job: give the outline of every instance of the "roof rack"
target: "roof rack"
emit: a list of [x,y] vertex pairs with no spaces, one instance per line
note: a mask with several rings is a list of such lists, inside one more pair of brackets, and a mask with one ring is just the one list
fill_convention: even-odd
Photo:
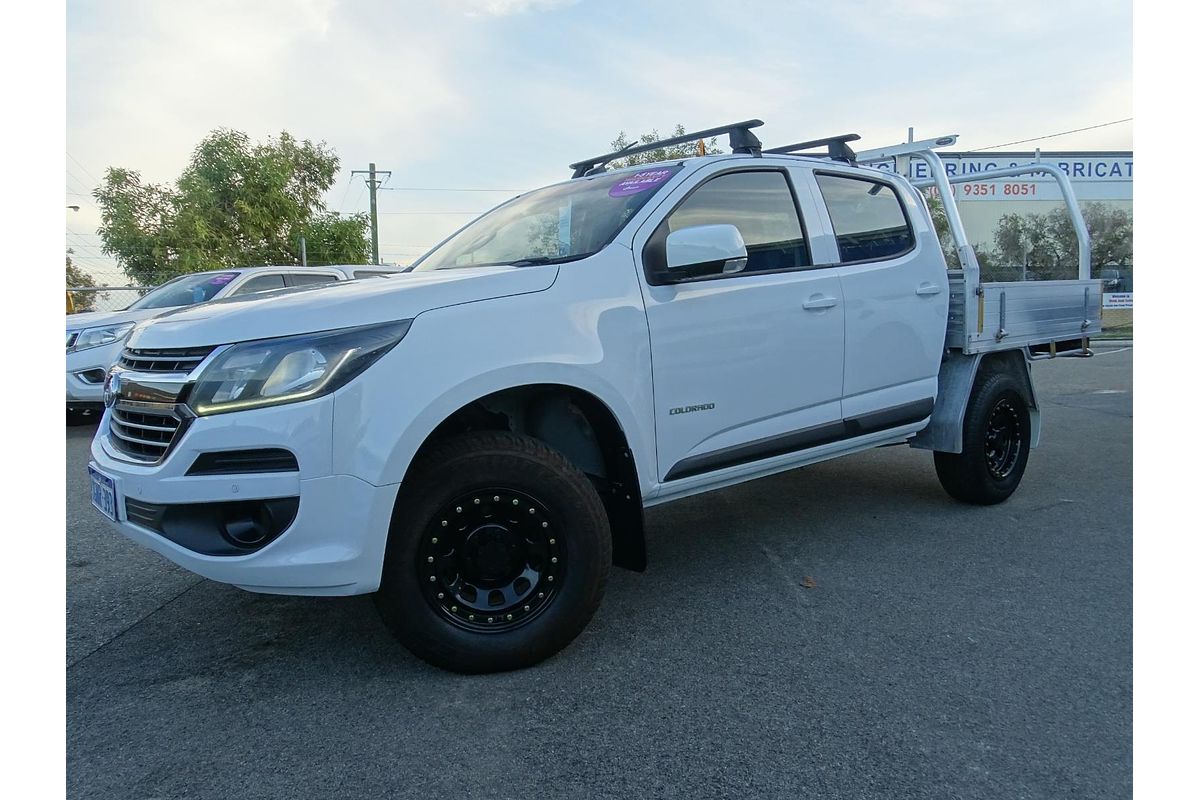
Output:
[[850,133],[773,148],[761,151],[768,154],[786,154],[823,147],[827,147],[827,157],[834,160],[840,160],[849,163],[855,162],[856,157],[854,152],[846,143],[862,139],[858,134]]
[[605,171],[605,165],[616,158],[650,151],[665,147],[697,141],[724,134],[728,134],[730,138],[730,146],[733,153],[747,154],[758,157],[762,154],[761,141],[749,130],[764,124],[761,120],[751,119],[644,144],[634,144],[617,151],[576,162],[569,165],[573,172],[572,179]]

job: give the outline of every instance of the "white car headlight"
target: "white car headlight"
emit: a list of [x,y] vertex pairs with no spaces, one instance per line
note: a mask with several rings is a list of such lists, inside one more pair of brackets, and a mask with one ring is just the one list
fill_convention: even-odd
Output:
[[208,415],[308,400],[334,391],[362,372],[402,339],[410,327],[411,319],[398,322],[372,325],[305,335],[253,341],[232,346],[216,357],[202,372],[188,400],[189,407],[198,415]]
[[125,339],[133,329],[135,323],[129,322],[121,324],[88,328],[79,332],[68,352],[75,352],[118,342]]

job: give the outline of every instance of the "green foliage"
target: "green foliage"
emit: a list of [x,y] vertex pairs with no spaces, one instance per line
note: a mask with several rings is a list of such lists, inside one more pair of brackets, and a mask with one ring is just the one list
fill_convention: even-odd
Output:
[[[111,299],[111,295],[106,292],[83,291],[77,292],[68,291],[68,313],[79,313],[97,311],[98,301],[103,302]],[[107,286],[106,283],[97,282],[95,278],[73,262],[72,256],[74,252],[72,248],[67,248],[65,257],[66,267],[66,288]]]
[[[973,244],[984,278],[988,280],[1010,280],[1027,270],[1041,279],[1073,279],[1077,275],[1078,243],[1066,206],[1058,206],[1044,214],[1004,214],[993,231],[993,245]],[[1132,217],[1129,212],[1104,203],[1086,203],[1081,209],[1091,240],[1093,275],[1102,267],[1130,266],[1132,258]],[[927,190],[925,198],[949,268],[960,268],[950,231],[944,205],[937,195]]]
[[[66,288],[94,286],[94,279],[74,263],[71,257],[74,251],[68,247],[65,258],[66,272]],[[87,292],[68,293],[67,313],[80,313],[95,311],[95,293]]]
[[[1073,279],[1077,274],[1078,244],[1074,228],[1065,206],[1059,206],[1044,214],[1006,214],[1000,220],[993,237],[997,260],[1006,265],[1027,267],[1043,279]],[[1086,203],[1081,209],[1091,242],[1091,264],[1094,275],[1101,267],[1130,266],[1132,259],[1132,216],[1130,212],[1104,203]]]
[[[689,158],[699,155],[698,141],[653,150],[612,161],[609,165],[612,168],[621,168],[636,165]],[[621,131],[617,138],[610,143],[613,152],[635,144],[649,144],[662,138],[656,128],[649,133],[641,135],[636,141],[629,140],[625,132]],[[717,145],[717,139],[714,137],[705,142],[705,154],[718,154],[723,152]],[[676,125],[673,133],[668,138],[685,135],[686,131],[683,125]]]
[[66,285],[68,288],[75,287],[89,287],[95,285],[94,280],[91,276],[74,263],[71,257],[74,251],[69,248],[66,251],[65,261],[66,269]]
[[[370,241],[367,234],[369,227],[369,216],[365,213],[343,216],[333,212],[324,212],[312,216],[300,229],[306,240],[308,264],[314,265],[322,263],[355,264],[367,264],[370,260]],[[330,259],[331,254],[337,258]]]
[[324,143],[300,142],[284,131],[278,138],[255,144],[242,132],[217,128],[199,143],[182,175],[171,185],[145,184],[137,171],[116,167],[108,169],[103,184],[94,193],[102,213],[101,235],[104,253],[114,256],[128,275],[139,283],[154,284],[183,273],[237,266],[300,263],[299,236],[306,236],[308,264],[367,263],[367,215],[340,216],[327,212],[321,198],[334,181],[340,160]]
[[[959,257],[950,229],[945,205],[934,190],[930,189],[924,191],[926,201],[935,230],[938,234],[939,240],[948,268],[953,269],[961,268]],[[988,267],[994,260],[994,254],[990,252],[981,243],[972,243],[976,258],[982,269]]]

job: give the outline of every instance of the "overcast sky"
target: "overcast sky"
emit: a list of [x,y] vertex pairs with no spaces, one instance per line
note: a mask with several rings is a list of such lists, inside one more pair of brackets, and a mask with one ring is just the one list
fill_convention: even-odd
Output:
[[[200,0],[188,3],[72,0],[67,5],[67,205],[67,243],[83,266],[112,284],[125,282],[99,252],[98,213],[89,195],[108,165],[136,169],[150,182],[174,180],[197,142],[214,127],[231,127],[261,139],[285,129],[299,138],[326,141],[342,159],[342,170],[326,199],[332,211],[366,211],[365,185],[348,174],[372,161],[393,173],[380,198],[381,249],[384,261],[407,263],[475,213],[517,192],[567,177],[568,162],[604,151],[618,132],[667,131],[679,122],[692,130],[755,116],[767,122],[758,132],[768,146],[854,130],[868,147],[902,141],[910,124],[920,138],[952,132],[961,134],[958,149],[973,149],[1132,117],[1130,10],[1129,2],[1047,0],[862,0],[765,2],[530,0]],[[1132,123],[1123,123],[1009,149],[1132,149]],[[454,192],[447,189],[500,189],[494,192]]]

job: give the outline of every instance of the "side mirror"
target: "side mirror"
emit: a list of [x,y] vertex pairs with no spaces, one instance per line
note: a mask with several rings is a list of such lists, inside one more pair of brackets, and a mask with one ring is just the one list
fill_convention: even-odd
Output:
[[672,281],[683,281],[700,277],[739,272],[745,268],[747,261],[747,250],[739,230],[732,224],[712,224],[686,228],[670,233],[666,240],[666,278]]

